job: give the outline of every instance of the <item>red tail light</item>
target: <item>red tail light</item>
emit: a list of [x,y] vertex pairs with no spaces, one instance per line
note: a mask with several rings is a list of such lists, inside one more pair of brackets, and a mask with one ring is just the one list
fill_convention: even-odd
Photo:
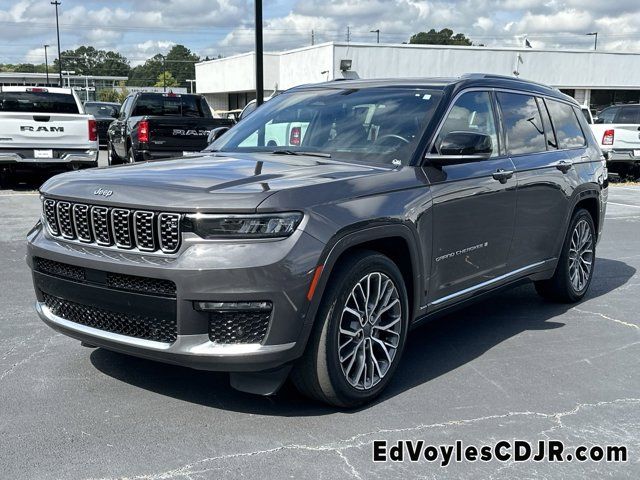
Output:
[[145,120],[139,122],[138,127],[138,141],[142,143],[147,143],[149,140],[149,129],[148,122]]
[[605,145],[613,145],[614,141],[614,131],[613,129],[609,129],[604,132],[602,140],[602,144]]
[[98,140],[98,136],[96,120],[92,119],[88,119],[88,131],[89,141],[96,141]]
[[291,145],[295,145],[296,146],[300,145],[301,141],[301,127],[292,127],[290,134],[290,137],[289,141]]

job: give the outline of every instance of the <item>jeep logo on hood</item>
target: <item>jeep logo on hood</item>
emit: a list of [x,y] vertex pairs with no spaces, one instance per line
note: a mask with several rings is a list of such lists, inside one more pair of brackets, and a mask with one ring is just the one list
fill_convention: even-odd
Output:
[[97,188],[93,193],[94,195],[99,196],[109,197],[114,193],[112,192],[114,191],[101,188]]
[[209,130],[183,129],[173,129],[173,135],[176,136],[208,136],[210,132]]
[[48,127],[46,126],[38,126],[36,127],[32,126],[20,126],[20,131],[43,132],[64,132],[64,127],[60,126],[59,127],[53,126]]

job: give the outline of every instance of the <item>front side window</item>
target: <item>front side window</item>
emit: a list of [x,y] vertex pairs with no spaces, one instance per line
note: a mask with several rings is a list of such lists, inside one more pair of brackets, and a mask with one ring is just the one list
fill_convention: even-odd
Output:
[[434,88],[394,87],[344,88],[337,87],[288,92],[271,99],[240,122],[211,145],[210,149],[224,152],[239,151],[274,152],[285,150],[289,152],[310,152],[328,155],[337,160],[377,163],[407,164],[412,158],[442,96],[441,90]]
[[503,118],[506,137],[507,148],[510,154],[516,155],[521,154],[542,152],[546,151],[546,142],[542,120],[535,97],[528,95],[511,93],[499,92],[497,96]]
[[492,144],[492,149],[491,157],[499,156],[499,146],[497,132],[491,98],[488,92],[473,91],[464,93],[458,98],[448,114],[435,142],[435,152],[431,153],[438,153],[440,145],[447,135],[453,132],[471,132],[487,135],[491,138]]
[[604,124],[609,124],[613,123],[614,118],[619,109],[618,107],[608,107],[600,112],[597,123]]
[[580,147],[586,144],[586,140],[573,107],[568,104],[549,99],[545,99],[548,107],[558,140],[559,148],[563,149]]

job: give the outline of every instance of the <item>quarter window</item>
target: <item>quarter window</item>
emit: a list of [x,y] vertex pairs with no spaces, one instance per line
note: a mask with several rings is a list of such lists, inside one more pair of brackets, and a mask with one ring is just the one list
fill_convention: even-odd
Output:
[[507,148],[510,154],[521,154],[541,152],[546,151],[546,143],[543,125],[539,109],[538,108],[535,97],[527,95],[499,92],[497,95],[499,104],[501,109],[506,137]]
[[556,132],[559,148],[563,149],[580,147],[586,145],[586,139],[580,125],[574,109],[571,105],[548,99],[546,101]]
[[440,131],[435,144],[438,148],[446,135],[452,132],[472,132],[484,134],[491,137],[493,150],[491,156],[494,157],[499,155],[499,148],[497,132],[492,105],[491,98],[488,92],[478,92],[474,91],[462,94],[456,101],[449,113]]

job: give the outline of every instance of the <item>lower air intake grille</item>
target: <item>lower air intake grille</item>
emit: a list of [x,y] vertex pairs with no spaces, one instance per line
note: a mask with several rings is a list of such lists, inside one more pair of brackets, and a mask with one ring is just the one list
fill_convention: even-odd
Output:
[[177,326],[175,320],[160,319],[147,316],[120,313],[100,308],[83,305],[43,293],[45,303],[52,313],[62,318],[72,322],[109,332],[152,341],[167,343],[173,343],[177,338]]
[[271,310],[265,311],[225,311],[211,312],[209,319],[209,337],[212,342],[224,344],[238,344],[261,343],[267,332],[271,315]]
[[176,297],[176,287],[175,283],[169,280],[159,279],[113,273],[108,273],[106,279],[107,287],[128,291]]
[[85,270],[84,268],[66,264],[38,257],[34,257],[35,270],[58,277],[79,281],[85,281]]

